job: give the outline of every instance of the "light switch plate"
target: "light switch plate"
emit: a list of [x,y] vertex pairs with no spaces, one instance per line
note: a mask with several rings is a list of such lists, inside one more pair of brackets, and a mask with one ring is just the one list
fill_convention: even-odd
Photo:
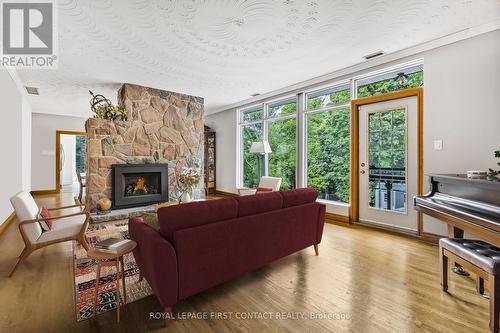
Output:
[[433,145],[434,143],[434,150],[442,150],[443,148],[443,141],[441,140],[434,140]]

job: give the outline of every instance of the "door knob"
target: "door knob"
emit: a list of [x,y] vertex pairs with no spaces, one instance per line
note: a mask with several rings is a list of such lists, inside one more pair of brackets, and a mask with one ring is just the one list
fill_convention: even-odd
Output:
[[365,174],[365,170],[361,170],[360,172],[361,174]]
[[364,167],[365,165],[365,163],[363,161],[361,164],[361,167]]

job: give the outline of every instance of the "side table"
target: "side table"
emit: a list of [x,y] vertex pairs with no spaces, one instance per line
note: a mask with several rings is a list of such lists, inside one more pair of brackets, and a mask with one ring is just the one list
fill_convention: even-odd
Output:
[[124,305],[126,302],[126,291],[123,256],[131,252],[136,248],[137,244],[136,242],[131,240],[128,247],[116,253],[105,252],[95,248],[92,248],[87,251],[87,257],[97,261],[97,267],[95,287],[95,292],[93,316],[96,316],[99,288],[99,283],[101,272],[101,267],[106,266],[116,266],[116,281],[117,315],[117,322],[120,322],[120,275],[121,275],[124,300]]

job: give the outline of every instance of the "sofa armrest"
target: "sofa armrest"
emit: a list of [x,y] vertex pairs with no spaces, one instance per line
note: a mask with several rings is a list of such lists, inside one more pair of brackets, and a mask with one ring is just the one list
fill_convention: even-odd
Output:
[[129,232],[130,238],[139,244],[133,252],[133,254],[141,273],[147,280],[164,308],[170,307],[177,303],[178,297],[178,281],[177,256],[174,247],[156,231],[144,223],[141,217],[129,218]]
[[317,244],[321,243],[324,226],[325,221],[326,205],[321,203],[317,203],[319,204],[318,221],[317,234]]

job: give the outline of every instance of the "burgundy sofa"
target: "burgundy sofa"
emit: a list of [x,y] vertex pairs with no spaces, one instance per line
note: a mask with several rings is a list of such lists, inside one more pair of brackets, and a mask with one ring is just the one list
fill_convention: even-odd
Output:
[[317,254],[317,246],[321,241],[324,223],[325,205],[316,202],[317,190],[306,188],[215,200],[202,201],[160,208],[158,212],[160,232],[154,230],[137,217],[129,219],[129,237],[137,242],[138,246],[133,253],[142,276],[146,278],[163,307],[169,311],[178,301],[217,285],[305,248],[314,245]]

